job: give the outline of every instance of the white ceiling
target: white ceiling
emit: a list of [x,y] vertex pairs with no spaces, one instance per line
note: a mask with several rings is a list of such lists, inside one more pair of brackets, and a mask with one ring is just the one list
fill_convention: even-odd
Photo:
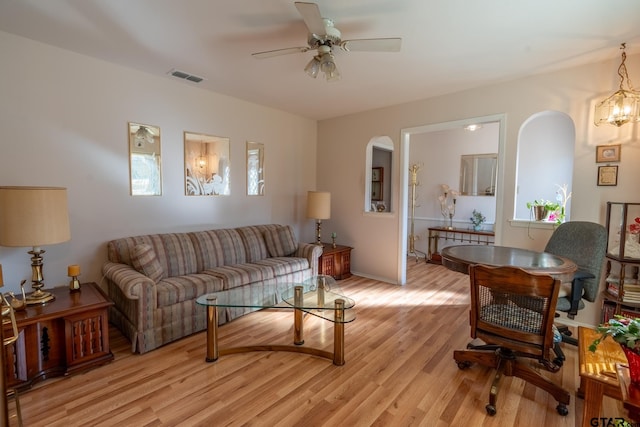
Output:
[[171,79],[167,72],[177,69],[206,78],[198,87],[315,119],[324,119],[435,96],[571,66],[620,57],[619,44],[626,41],[628,55],[640,53],[640,0],[540,0],[528,2],[513,0],[317,0],[322,16],[334,19],[344,38],[401,37],[403,41],[400,53],[336,52],[336,61],[342,75],[340,82],[327,83],[320,75],[315,81],[303,72],[314,51],[258,60],[250,55],[254,52],[306,45],[306,27],[291,0],[0,0],[0,30]]

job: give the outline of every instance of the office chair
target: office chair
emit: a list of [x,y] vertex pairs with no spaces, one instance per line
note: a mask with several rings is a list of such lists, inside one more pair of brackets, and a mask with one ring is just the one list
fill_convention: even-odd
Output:
[[[576,263],[578,267],[571,284],[571,291],[566,295],[561,295],[558,300],[557,311],[566,312],[568,318],[573,319],[579,310],[585,307],[584,300],[594,302],[598,294],[601,274],[607,243],[607,232],[605,227],[597,223],[577,221],[562,223],[553,233],[544,250],[546,252],[565,257]],[[571,337],[571,333],[566,325],[558,327],[562,337],[562,341],[577,346],[577,340]],[[560,363],[564,362],[564,355],[560,347],[556,345],[556,352]]]
[[471,287],[471,306],[470,313],[471,337],[481,339],[486,345],[467,344],[467,350],[454,350],[454,358],[460,369],[465,369],[474,363],[498,369],[490,390],[489,402],[485,407],[488,414],[492,416],[496,414],[496,401],[500,376],[513,376],[518,377],[550,393],[558,402],[556,409],[560,415],[567,415],[570,396],[568,392],[539,373],[537,369],[532,368],[527,358],[536,359],[547,371],[556,372],[561,368],[553,362],[553,323],[560,285],[560,281],[546,275],[535,275],[514,267],[492,267],[481,265],[472,265],[469,270]]

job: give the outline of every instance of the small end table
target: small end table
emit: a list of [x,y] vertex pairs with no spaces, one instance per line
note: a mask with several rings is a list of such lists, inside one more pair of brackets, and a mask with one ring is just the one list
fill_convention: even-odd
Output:
[[317,274],[331,276],[337,280],[345,279],[351,277],[350,264],[350,255],[353,248],[348,246],[338,245],[334,248],[331,243],[323,243],[323,252],[319,259],[319,270]]
[[[109,345],[108,307],[113,304],[96,283],[84,283],[78,291],[70,292],[68,287],[60,287],[46,290],[56,295],[54,300],[42,305],[30,305],[24,310],[15,312],[19,338],[12,344],[5,347],[7,380],[8,386],[20,390],[29,388],[38,380],[69,374],[109,362],[114,358]],[[4,337],[12,335],[10,324],[5,324]]]

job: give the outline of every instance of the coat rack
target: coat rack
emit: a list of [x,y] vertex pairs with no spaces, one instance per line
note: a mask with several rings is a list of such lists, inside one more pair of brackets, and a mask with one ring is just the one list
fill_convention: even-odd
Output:
[[414,164],[409,168],[410,176],[411,195],[410,224],[409,247],[408,254],[415,256],[417,263],[422,255],[426,262],[427,257],[425,253],[415,249],[415,240],[418,240],[414,230],[415,224],[415,220],[416,194],[416,188],[419,184],[417,180],[417,173],[420,168],[419,164]]

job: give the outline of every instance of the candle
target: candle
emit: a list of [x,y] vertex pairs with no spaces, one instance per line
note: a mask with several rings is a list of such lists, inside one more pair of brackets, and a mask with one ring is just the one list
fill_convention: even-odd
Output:
[[0,263],[0,287],[4,285],[3,278],[2,270],[2,266]]
[[79,276],[80,274],[80,266],[78,265],[69,265],[68,268],[68,276],[70,277]]

